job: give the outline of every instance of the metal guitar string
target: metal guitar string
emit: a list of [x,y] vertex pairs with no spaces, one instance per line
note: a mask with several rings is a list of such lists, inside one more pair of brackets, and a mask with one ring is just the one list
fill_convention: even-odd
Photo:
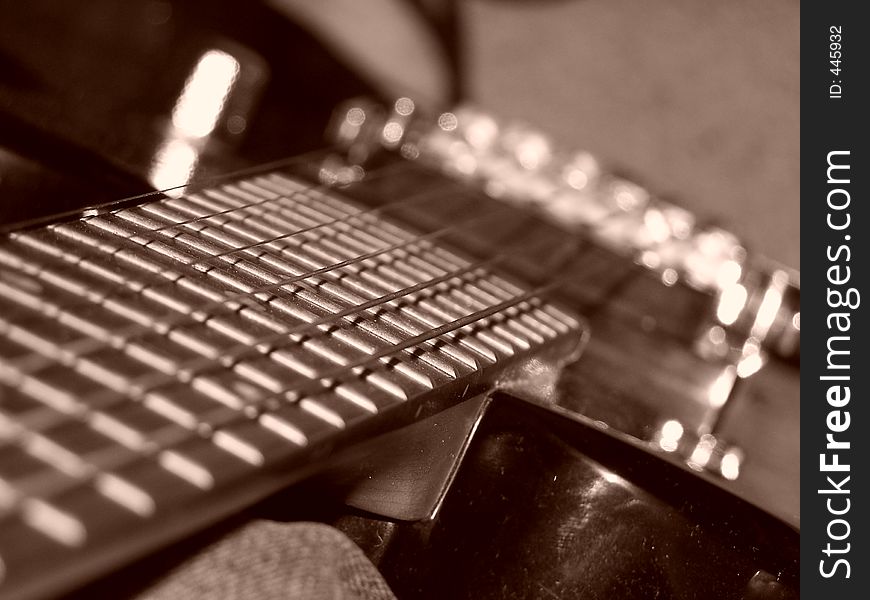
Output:
[[[490,219],[510,209],[505,208],[464,220],[406,241],[360,255],[299,275],[292,276],[248,291],[229,295],[224,299],[203,304],[198,307],[198,312],[214,309],[223,309],[226,313],[216,312],[208,313],[207,319],[224,314],[232,314],[238,311],[240,307],[227,306],[233,302],[249,300],[252,296],[276,290],[291,284],[319,294],[318,286],[305,281],[306,279],[327,273],[368,260],[399,249],[404,249],[424,241],[430,241],[461,230],[473,223]],[[115,337],[122,337],[119,343],[109,345],[118,348],[123,348],[130,342],[154,331],[160,332],[197,322],[195,315],[179,315],[172,318],[156,321],[149,326],[133,325],[119,331]],[[105,343],[99,340],[89,340],[84,344],[79,344],[74,348],[80,353],[95,350],[104,347]],[[73,306],[93,306],[93,302],[85,299],[78,303],[73,303]],[[124,238],[118,238],[125,243],[134,245],[137,250],[141,247]],[[164,285],[174,285],[174,281],[168,280]],[[145,286],[152,289],[161,286]],[[114,288],[121,288],[121,283]]]
[[[240,177],[266,170],[289,167],[300,164],[308,164],[313,159],[325,153],[335,149],[335,145],[319,149],[266,163],[240,169],[229,173],[206,177],[175,186],[147,192],[86,207],[82,209],[75,209],[54,214],[48,217],[13,223],[11,227],[5,225],[0,228],[0,235],[7,234],[15,230],[22,230],[36,227],[59,221],[89,218],[98,214],[104,214],[110,212],[119,205],[127,205],[133,202],[143,203],[149,200],[158,200],[168,192],[192,187],[199,188],[231,178]],[[380,169],[371,171],[376,174]]]
[[[486,259],[475,262],[445,274],[370,300],[358,305],[352,305],[341,311],[327,315],[311,322],[302,323],[285,331],[257,339],[253,346],[260,346],[286,340],[286,337],[311,331],[321,333],[320,326],[333,324],[343,318],[437,285],[458,277],[464,277],[483,267],[496,265],[505,261],[513,256],[529,250],[529,246],[514,241],[510,246],[516,246],[513,250],[503,251]],[[199,375],[228,366],[248,354],[255,355],[261,351],[237,344],[242,350],[232,350],[229,355],[225,355],[222,363],[210,364],[210,368],[194,372],[191,376]],[[432,239],[457,231],[467,226],[472,222],[491,218],[503,211],[495,211],[429,233],[412,240],[417,243],[424,237]],[[390,249],[383,249],[375,253],[370,253],[332,265],[308,274],[291,278],[287,282],[298,283],[303,279],[357,263],[370,258],[370,254],[381,254]],[[129,334],[113,347],[124,348],[131,342],[150,332],[158,327],[135,326]],[[104,343],[93,339],[88,345],[76,345],[74,349],[80,353],[104,347]],[[158,380],[148,387],[137,391],[137,396],[147,393],[150,389],[176,380],[176,376],[167,376],[165,381]],[[192,321],[186,314],[183,319],[168,319],[153,326],[182,325]],[[244,299],[263,290],[256,290],[253,292],[236,294],[239,299]],[[305,284],[305,288],[316,293],[320,293],[316,284]],[[225,307],[225,303],[214,302],[212,306]],[[261,289],[272,289],[279,284],[272,284]],[[580,242],[576,238],[570,246],[577,246]],[[507,232],[503,237],[511,237],[511,232]],[[209,309],[210,305],[205,305],[200,309]],[[209,314],[209,319],[217,314]],[[178,371],[185,369],[183,364]],[[124,335],[124,329],[118,335]],[[34,368],[32,361],[29,365]],[[550,243],[548,239],[543,243]],[[230,297],[227,302],[234,298]]]
[[[282,240],[290,239],[295,236],[335,224],[348,222],[425,200],[439,192],[450,187],[450,184],[386,204],[331,220],[247,245],[233,248],[186,265],[194,268],[207,266],[214,262],[215,266],[222,265],[220,258]],[[422,235],[418,238],[364,254],[347,261],[256,288],[252,291],[229,295],[218,302],[212,302],[201,307],[202,309],[217,308],[237,300],[242,300],[256,293],[268,292],[289,284],[299,282],[307,278],[363,260],[412,245],[418,242],[437,238],[448,234],[451,228],[446,227],[441,230]],[[227,214],[253,206],[258,203],[251,203],[223,211],[149,230],[149,233],[165,231],[220,214]],[[146,248],[157,239],[141,244],[120,236],[115,241],[137,251]],[[175,285],[175,280],[167,278],[166,281],[132,289],[135,293],[146,289],[159,289]],[[42,248],[30,241],[25,235],[17,236],[13,234],[10,238],[45,252]],[[72,264],[77,264],[86,259],[62,254],[61,259]],[[388,175],[393,169],[382,168],[372,173]],[[111,257],[124,248],[119,248],[106,254]],[[125,286],[126,282],[115,284],[115,290]],[[86,301],[72,306],[92,305]],[[341,232],[337,232],[323,237],[327,239]],[[268,199],[261,202],[274,201],[282,197]],[[454,227],[460,228],[465,225],[461,222]],[[177,321],[168,323],[173,325],[183,323]],[[314,187],[304,191],[309,192],[318,188]],[[63,236],[63,230],[55,232]],[[39,269],[33,269],[38,276]],[[294,200],[287,196],[283,197],[288,200]],[[209,270],[197,269],[205,273]],[[238,309],[232,308],[231,313]]]
[[[293,393],[296,400],[325,388],[330,389],[349,376],[356,376],[355,370],[378,364],[383,358],[426,343],[447,334],[527,302],[536,304],[540,296],[555,290],[577,276],[573,274],[552,281],[488,307],[471,313],[395,344],[390,344],[358,361],[345,364],[331,371],[319,374],[317,378],[272,395],[258,405],[252,404],[247,407],[248,412],[264,407],[273,399],[286,398],[288,393]],[[360,306],[353,306],[339,313],[329,315],[314,322],[304,323],[283,333],[258,341],[255,346],[285,338],[290,335],[313,329],[319,331],[318,326],[327,325],[355,313],[413,293],[459,276],[459,272],[451,272],[444,276],[371,300]],[[585,244],[581,240],[575,239],[567,245],[570,249],[560,262],[551,269],[550,276],[568,267]],[[524,247],[479,261],[460,270],[468,272],[503,261],[511,255],[528,248]],[[162,381],[158,379],[151,387],[139,389],[128,395],[118,394],[119,399],[126,397],[138,398],[145,395],[153,387],[175,382],[177,377],[165,376]],[[192,376],[198,376],[227,366],[219,363]],[[85,409],[80,416],[85,417],[91,410]]]

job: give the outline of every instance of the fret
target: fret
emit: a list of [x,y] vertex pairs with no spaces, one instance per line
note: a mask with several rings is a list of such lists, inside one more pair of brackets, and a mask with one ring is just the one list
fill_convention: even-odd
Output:
[[349,429],[356,425],[365,421],[372,413],[356,403],[331,395],[309,397],[302,399],[299,404],[302,409],[341,429]]
[[135,338],[125,343],[123,349],[127,355],[149,367],[168,375],[174,375],[181,379],[188,379],[191,373],[206,369],[211,363],[207,357],[185,346],[159,334],[151,334]]
[[284,438],[296,446],[301,447],[313,446],[318,443],[326,440],[340,428],[310,412],[306,411],[296,404],[290,404],[264,414],[259,419],[259,423],[264,427]]
[[[8,444],[0,447],[0,503],[9,504],[13,499],[24,498],[31,495],[42,495],[73,487],[77,482],[77,478],[65,473],[51,462],[38,457],[31,452],[18,446]],[[6,501],[1,500],[3,496],[8,497]]]
[[144,405],[136,403],[118,405],[92,413],[89,420],[94,429],[132,450],[150,452],[156,449],[189,437],[189,432],[176,423]]
[[99,474],[94,481],[94,486],[102,495],[135,514],[149,518],[159,511],[181,508],[187,503],[202,497],[202,491],[184,479],[165,469],[155,459],[148,457]]
[[[206,323],[174,328],[168,332],[168,339],[202,357],[215,362],[232,353],[238,346],[237,342]],[[196,361],[194,357],[190,362],[177,365],[176,370],[180,372]]]
[[[511,361],[558,342],[573,347],[580,340],[579,323],[494,275],[495,259],[473,262],[443,248],[439,239],[460,231],[467,219],[423,234],[385,215],[411,197],[370,210],[331,191],[315,190],[281,174],[268,174],[108,213],[22,232],[0,241],[0,458],[25,456],[21,467],[48,465],[60,475],[0,479],[0,507],[9,514],[0,524],[0,559],[14,566],[17,555],[4,544],[6,531],[41,537],[42,543],[89,551],[121,532],[141,531],[212,497],[237,507],[295,480],[298,466],[352,440],[389,416],[397,406],[458,402],[446,387],[465,394],[486,385],[479,374],[484,366],[490,383]],[[106,522],[95,521],[98,511],[105,511]]]
[[141,389],[147,386],[146,379],[151,378],[159,380],[160,376],[151,365],[144,361],[138,360],[128,354],[122,354],[111,348],[107,348],[88,353],[77,358],[75,365],[76,371],[112,390],[123,394],[138,395]]
[[80,474],[86,474],[89,468],[108,468],[131,460],[135,455],[112,438],[101,433],[85,422],[79,421],[65,421],[56,425],[33,434],[28,441],[27,446],[31,453],[40,457],[52,464],[72,464],[71,470]]
[[83,486],[50,499],[36,498],[28,498],[23,502],[22,517],[25,522],[45,535],[68,547],[81,548],[87,543],[96,543],[102,538],[136,525],[139,517],[133,513],[108,499],[91,486]]
[[166,418],[188,429],[206,433],[218,427],[240,419],[240,412],[231,408],[207,395],[198,392],[183,384],[170,384],[170,385],[152,390],[146,394],[142,401],[144,406]]
[[58,322],[77,330],[90,337],[113,346],[121,346],[124,332],[129,329],[132,321],[127,318],[100,305],[78,303],[74,300],[67,304],[63,305],[58,314]]
[[120,396],[112,390],[64,365],[53,364],[44,368],[23,374],[18,385],[19,389],[26,394],[38,399],[58,411],[72,415],[84,413],[91,407],[113,404],[119,400]]
[[225,451],[254,466],[259,467],[278,465],[290,459],[298,454],[299,448],[296,444],[288,444],[286,438],[275,433],[256,421],[248,420],[223,428],[216,432],[212,439],[215,444]]
[[240,459],[236,455],[221,448],[210,440],[195,439],[163,451],[159,456],[158,461],[165,469],[201,489],[208,490],[217,487],[225,486],[250,474],[255,466]]
[[238,410],[264,405],[268,399],[272,397],[266,389],[238,375],[235,371],[225,370],[218,370],[197,375],[190,381],[193,389],[224,404],[229,407]]
[[[452,367],[448,365],[443,361],[436,361],[436,365],[437,367],[451,375],[453,375],[454,371]],[[276,278],[265,276],[267,277],[260,277],[268,282],[274,282]],[[249,284],[250,289],[253,289],[255,286],[254,282]],[[355,298],[348,299],[354,302],[354,300],[359,301]],[[405,328],[406,332],[408,330],[408,326],[406,324]],[[334,290],[331,290],[334,296],[336,295]],[[252,340],[247,342],[248,344],[252,343]],[[425,359],[431,362],[432,359]],[[363,249],[367,250],[370,248],[365,248]],[[319,289],[323,289],[322,287]]]
[[0,383],[0,439],[13,438],[25,430],[36,431],[46,428],[55,423],[63,421],[64,415],[36,399],[13,387]]

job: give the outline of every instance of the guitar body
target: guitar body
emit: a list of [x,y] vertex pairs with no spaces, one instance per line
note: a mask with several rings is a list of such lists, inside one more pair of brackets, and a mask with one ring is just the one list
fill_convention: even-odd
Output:
[[[506,390],[474,396],[466,386],[463,402],[445,412],[426,404],[431,416],[401,423],[395,438],[361,439],[334,457],[319,475],[278,492],[243,512],[221,518],[208,529],[113,566],[115,573],[89,573],[49,593],[76,592],[81,598],[133,594],[160,579],[171,568],[251,519],[324,522],[339,528],[364,550],[399,598],[797,598],[799,534],[792,507],[764,505],[765,487],[729,483],[664,452],[661,425],[678,421],[701,436],[710,420],[710,408],[698,400],[722,373],[722,363],[700,358],[694,343],[715,309],[715,298],[681,282],[673,286],[606,245],[589,243],[581,261],[558,265],[554,249],[572,248],[577,236],[524,206],[511,205],[502,219],[444,241],[464,256],[485,256],[501,244],[522,239],[521,251],[498,271],[537,289],[570,280],[546,297],[584,317],[587,331],[580,360],[572,363],[558,344],[512,374]],[[5,16],[0,28],[0,222],[8,233],[62,220],[85,208],[215,177],[319,149],[336,105],[362,94],[383,101],[396,89],[394,81],[380,81],[302,12],[293,20],[293,3],[93,1],[79,7],[41,1],[14,7],[0,0]],[[434,192],[431,203],[418,202],[395,218],[425,232],[439,231],[453,220],[446,198],[495,213],[504,209],[501,202],[426,165],[376,155],[371,178],[341,188],[341,193],[374,211],[399,197],[419,198]],[[453,75],[440,93],[452,101],[460,89],[450,3],[410,3],[397,12],[445,50],[437,70]],[[196,92],[196,69],[216,65],[206,96],[223,98],[212,120],[195,136],[199,112],[185,122],[183,98]],[[775,361],[746,387],[755,395],[796,392],[797,373],[791,357]],[[290,171],[317,186],[323,153],[292,163]],[[393,459],[396,446],[426,457],[421,465]],[[740,407],[726,418],[744,417]]]

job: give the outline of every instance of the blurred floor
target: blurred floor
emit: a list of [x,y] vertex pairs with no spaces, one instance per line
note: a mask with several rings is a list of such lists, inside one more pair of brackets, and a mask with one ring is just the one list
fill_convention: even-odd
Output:
[[761,3],[744,0],[722,3],[711,0],[664,0],[641,2],[624,0],[528,1],[471,0],[464,3],[469,85],[473,100],[504,116],[521,118],[549,130],[561,144],[588,149],[634,173],[653,188],[674,197],[701,214],[713,216],[742,236],[750,248],[799,269],[799,3],[788,0]]

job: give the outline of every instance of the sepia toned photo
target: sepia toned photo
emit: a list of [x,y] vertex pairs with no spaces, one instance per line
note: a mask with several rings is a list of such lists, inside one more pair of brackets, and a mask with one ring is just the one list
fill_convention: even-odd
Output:
[[[0,2],[0,600],[49,598],[386,600],[391,599],[792,599],[800,596],[800,8],[797,2],[530,0],[89,0]],[[856,358],[828,340],[828,369],[838,377]],[[848,448],[849,413],[837,413],[828,449]],[[847,177],[850,154],[828,154],[828,179]],[[846,201],[829,218],[850,218]],[[853,253],[848,234],[838,255]],[[821,568],[839,568],[829,553]]]

